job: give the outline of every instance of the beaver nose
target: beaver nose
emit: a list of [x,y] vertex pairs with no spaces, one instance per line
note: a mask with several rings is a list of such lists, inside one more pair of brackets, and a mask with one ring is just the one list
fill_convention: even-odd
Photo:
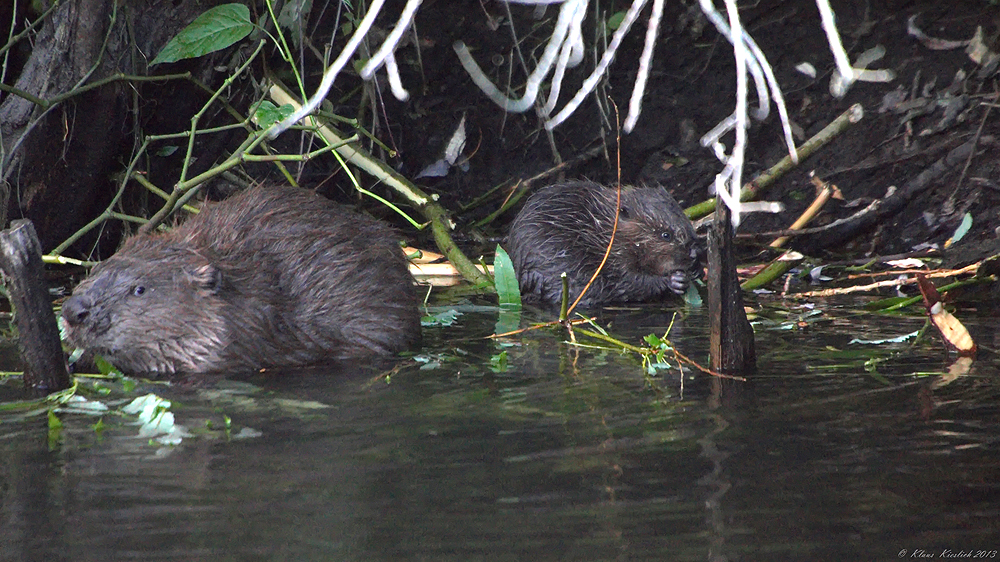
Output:
[[93,305],[90,299],[83,295],[74,295],[64,302],[62,308],[62,317],[71,325],[78,325],[83,323],[87,318]]

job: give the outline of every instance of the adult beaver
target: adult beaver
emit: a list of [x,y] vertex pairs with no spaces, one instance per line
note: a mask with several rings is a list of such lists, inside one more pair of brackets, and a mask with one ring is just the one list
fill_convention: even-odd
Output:
[[207,205],[198,215],[166,233],[130,237],[115,255],[98,265],[62,306],[69,343],[103,356],[125,372],[166,374],[256,370],[264,367],[314,364],[324,359],[369,354],[389,354],[412,347],[420,340],[420,327],[414,287],[406,261],[392,231],[374,219],[352,212],[307,190],[284,187],[255,187],[220,203]]
[[590,306],[613,302],[639,302],[660,300],[668,295],[685,293],[692,277],[700,276],[699,256],[701,252],[693,226],[673,197],[663,188],[622,188],[620,206],[616,189],[589,182],[570,182],[546,187],[530,197],[511,225],[507,248],[517,274],[521,292],[526,299],[552,303],[560,303],[562,291],[561,273],[566,272],[571,302],[576,298],[601,263],[610,240],[616,209],[620,209],[616,234],[607,262],[581,301],[581,305]]

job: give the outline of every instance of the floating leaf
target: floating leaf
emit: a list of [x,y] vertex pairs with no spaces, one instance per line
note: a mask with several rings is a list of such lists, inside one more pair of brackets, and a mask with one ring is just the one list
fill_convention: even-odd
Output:
[[110,409],[102,402],[90,400],[82,396],[74,395],[69,397],[59,406],[58,410],[60,413],[64,412],[89,415],[101,415]]
[[49,450],[56,450],[61,440],[62,436],[63,424],[54,411],[50,410],[48,412],[48,432],[47,439]]
[[439,313],[422,317],[421,320],[421,325],[426,327],[433,326],[450,326],[454,324],[458,316],[463,314],[453,309],[449,309]]
[[325,409],[331,407],[328,405],[317,401],[305,400],[298,400],[277,398],[274,402],[279,406],[288,410],[312,410]]
[[917,274],[918,282],[926,309],[933,324],[937,327],[948,346],[956,350],[960,355],[971,356],[976,353],[977,347],[969,332],[959,320],[942,306],[940,295],[936,288],[923,274]]
[[882,339],[866,340],[855,338],[848,342],[849,344],[879,345],[889,343],[902,343],[919,335],[920,330],[894,337]]
[[173,62],[184,59],[197,57],[226,48],[248,36],[253,29],[248,7],[242,4],[230,3],[210,9],[199,16],[166,44],[150,65]]
[[178,445],[184,437],[190,437],[191,435],[184,426],[175,423],[174,414],[169,411],[172,402],[163,399],[153,394],[147,395],[134,399],[131,403],[122,408],[122,412],[128,414],[137,414],[140,427],[138,437],[150,439],[151,443],[155,442],[164,445]]
[[495,373],[502,373],[507,371],[508,367],[508,356],[507,351],[503,351],[498,354],[491,357],[490,362],[490,370]]
[[171,405],[170,401],[161,398],[154,394],[149,394],[136,398],[129,404],[122,408],[122,412],[128,414],[139,414],[139,421],[145,423],[154,418],[159,412],[167,410]]

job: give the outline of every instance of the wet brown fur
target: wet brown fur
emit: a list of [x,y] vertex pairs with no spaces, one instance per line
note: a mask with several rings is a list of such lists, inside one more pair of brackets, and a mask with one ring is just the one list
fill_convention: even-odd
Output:
[[389,354],[413,347],[420,341],[420,327],[413,282],[394,234],[378,221],[350,211],[306,190],[280,187],[255,187],[225,201],[207,206],[201,213],[167,233],[131,237],[113,257],[101,263],[62,306],[70,343],[101,355],[128,373],[192,373],[251,370],[272,366],[313,364],[328,358],[374,354]]
[[560,274],[565,271],[569,282],[570,300],[574,300],[599,266],[611,238],[616,208],[621,208],[614,242],[606,264],[580,303],[585,306],[614,302],[637,302],[656,301],[686,291],[692,277],[698,275],[701,250],[692,225],[671,195],[662,188],[623,188],[619,207],[617,190],[589,182],[571,182],[546,187],[531,196],[511,225],[507,248],[517,272],[522,295],[527,299],[551,303],[560,303],[562,290]]

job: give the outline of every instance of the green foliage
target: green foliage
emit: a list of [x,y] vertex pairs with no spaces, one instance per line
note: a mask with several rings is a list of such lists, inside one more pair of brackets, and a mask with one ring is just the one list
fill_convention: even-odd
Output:
[[149,438],[151,443],[157,443],[167,445],[175,445],[180,443],[184,437],[191,436],[183,426],[175,424],[173,412],[168,411],[172,403],[153,394],[148,394],[134,400],[122,409],[123,414],[137,414],[140,425],[139,438]]
[[269,101],[265,100],[258,106],[254,117],[257,124],[261,129],[266,129],[294,113],[294,107],[288,104],[278,107]]
[[495,333],[499,334],[511,332],[520,328],[521,297],[516,274],[510,257],[501,246],[497,245],[494,260],[494,283],[500,306],[498,321],[495,327]]
[[497,245],[494,261],[494,272],[495,286],[499,299],[499,303],[502,307],[506,305],[520,307],[521,305],[521,298],[516,273],[509,256],[501,246]]
[[508,356],[507,351],[503,351],[498,354],[492,356],[490,360],[490,370],[495,373],[502,373],[507,371],[508,367]]
[[218,6],[209,10],[202,14],[170,40],[149,65],[173,62],[184,59],[197,57],[223,49],[247,37],[253,29],[248,8],[244,4],[232,3]]
[[112,364],[100,356],[96,356],[94,360],[95,365],[100,373],[105,376],[124,377],[123,373]]
[[453,309],[449,309],[436,314],[424,316],[421,320],[421,325],[426,327],[435,326],[450,326],[454,324],[458,316],[463,314]]
[[686,292],[683,296],[684,302],[693,307],[699,307],[703,305],[703,300],[698,290],[698,282],[692,282],[689,286]]
[[950,243],[956,243],[962,239],[969,231],[973,223],[972,217],[970,213],[965,213],[963,220],[950,239]]
[[609,17],[606,24],[609,31],[613,31],[617,30],[621,24],[624,19],[625,14],[624,10],[613,14]]
[[671,369],[675,366],[667,362],[666,354],[673,351],[673,346],[667,338],[667,333],[662,338],[654,334],[648,334],[643,339],[652,350],[652,354],[647,354],[643,356],[643,361],[647,374],[651,375],[655,375],[658,370]]
[[61,421],[53,410],[48,410],[48,444],[49,450],[55,450],[61,441],[62,435],[63,425]]

